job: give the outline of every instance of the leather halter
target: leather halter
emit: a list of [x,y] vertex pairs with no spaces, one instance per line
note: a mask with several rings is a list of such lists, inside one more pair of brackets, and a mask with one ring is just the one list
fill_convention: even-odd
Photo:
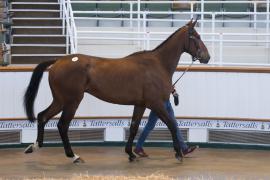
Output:
[[195,43],[195,45],[197,49],[196,54],[195,56],[191,55],[192,57],[192,62],[190,64],[181,75],[173,84],[173,88],[176,84],[184,75],[190,68],[196,60],[200,60],[199,56],[201,52],[201,50],[199,46],[198,38],[197,38],[193,35],[194,29],[189,27],[189,26],[186,25],[186,26],[188,29],[189,42],[188,49],[185,49],[185,51],[189,53],[190,54],[191,54],[189,50],[190,48],[190,42],[192,39]]
[[201,48],[199,47],[199,43],[198,41],[199,39],[193,35],[194,29],[187,26],[188,30],[188,40],[189,38],[188,43],[189,41],[188,45],[188,49],[185,49],[185,51],[189,53],[190,54],[191,54],[189,50],[190,48],[190,41],[193,40],[195,45],[197,49],[196,54],[195,56],[191,55],[192,57],[192,61],[200,60],[199,56],[201,52]]

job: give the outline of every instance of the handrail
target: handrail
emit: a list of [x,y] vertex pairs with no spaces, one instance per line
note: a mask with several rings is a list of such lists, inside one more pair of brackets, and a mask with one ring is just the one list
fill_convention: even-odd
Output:
[[73,54],[77,52],[77,30],[74,19],[73,12],[70,0],[60,0],[60,4],[62,13],[63,22],[62,26],[63,30],[63,34],[66,33],[66,54]]
[[[230,63],[224,62],[223,55],[224,47],[224,43],[255,43],[256,46],[265,47],[265,44],[270,44],[269,38],[251,40],[243,39],[238,40],[225,38],[223,37],[236,36],[234,37],[244,36],[270,37],[270,33],[206,33],[202,32],[203,41],[207,43],[218,43],[219,48],[218,51],[219,57],[217,57],[215,61],[210,61],[209,64],[216,65],[236,65],[247,66],[252,65],[265,66],[269,66],[270,64],[268,63]],[[165,38],[156,38],[152,35],[169,35],[173,32],[141,32],[119,31],[96,31],[78,30],[77,32],[78,34],[77,39],[82,39],[87,40],[85,39],[98,40],[110,40],[133,41],[141,41],[143,45],[142,49],[150,50],[150,41],[163,41]],[[98,34],[112,34],[114,37],[104,37],[106,36],[99,37],[95,35]],[[213,51],[211,54],[212,58],[216,56],[217,52]],[[123,37],[123,34],[128,35],[134,35],[134,37]],[[188,62],[181,61],[180,64],[185,64]],[[95,34],[94,36],[89,36],[89,34]],[[87,37],[82,35],[87,33]],[[206,36],[211,36],[208,38],[203,38]],[[135,35],[142,35],[138,36]]]
[[[82,14],[105,14],[109,13],[122,14],[129,14],[129,18],[103,18],[109,20],[129,20],[130,27],[134,26],[133,25],[133,21],[138,21],[136,22],[142,21],[144,14],[146,17],[147,21],[165,21],[172,22],[183,21],[183,20],[169,19],[157,19],[149,17],[147,15],[156,14],[167,14],[171,15],[182,14],[189,14],[191,19],[196,15],[200,15],[199,22],[201,22],[201,31],[205,31],[204,30],[205,23],[212,22],[212,29],[214,30],[215,23],[222,22],[230,22],[237,23],[241,21],[234,20],[218,20],[215,16],[224,15],[251,15],[252,19],[244,21],[253,24],[255,30],[258,27],[257,23],[265,23],[266,31],[269,32],[269,4],[270,0],[265,0],[255,1],[257,0],[249,1],[206,1],[202,0],[202,1],[148,1],[143,1],[137,0],[139,1],[71,1],[72,4],[115,4],[120,3],[129,5],[129,10],[125,11],[120,10],[118,11],[98,11],[100,10],[92,11],[74,11],[75,14],[81,13]],[[248,4],[253,5],[253,12],[226,12],[222,11],[218,12],[219,11],[213,12],[204,12],[205,4],[240,4],[238,3],[244,4]],[[190,11],[170,11],[172,10],[166,11],[157,11],[141,10],[140,4],[190,4]],[[266,4],[266,10],[263,12],[257,12],[257,5],[261,3],[262,4]],[[102,18],[99,17],[75,17],[75,19],[94,19],[98,20]],[[194,11],[194,4],[201,5],[201,11]],[[258,20],[258,15],[266,15],[266,21]],[[141,24],[137,22],[138,31],[141,31]],[[210,15],[211,18],[209,20],[205,20],[205,15]],[[134,14],[141,14],[135,20],[133,17]],[[137,10],[132,8],[137,4]],[[184,20],[185,22],[187,19]]]
[[70,14],[70,21],[73,34],[72,34],[73,36],[71,38],[75,39],[73,40],[74,44],[74,51],[70,53],[76,53],[77,51],[77,31],[75,22],[73,14],[74,14],[72,8],[70,0],[67,0],[68,4],[67,2]]
[[[262,3],[266,3],[267,0],[263,0],[257,1],[258,0],[252,1],[247,1],[249,0],[243,1],[239,1],[235,0],[237,1],[232,0],[220,1],[221,0],[217,1],[209,1],[205,0],[207,1],[203,1],[204,4],[224,4],[228,3],[229,4],[241,4],[245,3],[247,4]],[[155,4],[155,3],[159,4],[166,3],[175,4],[179,3],[180,4],[182,3],[187,4],[185,3],[194,4],[201,4],[202,2],[200,1],[141,1],[141,3],[150,4]]]
[[[98,10],[90,11],[73,11],[74,14],[117,14],[128,15],[124,17],[120,16],[115,18],[101,17],[71,17],[77,20],[83,19],[108,20],[112,21],[113,20],[129,21],[130,27],[134,28],[138,25],[137,32],[132,31],[128,32],[119,31],[119,32],[119,36],[115,36],[118,32],[110,31],[113,36],[107,37],[103,36],[101,37],[81,36],[85,33],[105,34],[110,32],[83,31],[76,31],[76,43],[77,45],[77,39],[110,40],[137,41],[140,48],[143,49],[150,50],[150,41],[161,41],[165,39],[152,37],[155,35],[168,35],[171,33],[155,32],[147,32],[151,29],[147,29],[146,24],[149,22],[187,22],[191,16],[192,17],[199,15],[198,21],[200,24],[199,32],[206,43],[210,42],[211,50],[211,57],[218,55],[215,62],[209,62],[216,65],[252,65],[249,63],[232,63],[224,62],[223,55],[224,47],[229,43],[249,43],[256,46],[264,48],[268,48],[270,43],[269,20],[269,4],[270,0],[250,1],[204,1],[206,0],[198,1],[143,1],[139,0],[135,1],[76,1],[68,0],[72,4],[82,3],[91,4],[95,3],[100,4],[116,4],[114,3],[128,4],[130,9],[129,10],[105,11]],[[223,22],[236,23],[241,22],[246,23],[250,23],[252,28],[257,29],[259,23],[263,24],[265,28],[260,28],[260,31],[256,31],[256,33],[220,33],[216,31],[216,23]],[[228,3],[235,4],[253,4],[253,11],[249,12],[227,12],[229,11],[204,12],[204,4],[224,4]],[[152,11],[140,9],[140,4],[144,4],[185,4],[190,4],[190,10],[182,12],[178,11]],[[155,18],[151,17],[152,14],[172,14],[170,15],[184,14],[188,15],[187,19],[179,19],[167,18],[169,19]],[[240,19],[242,18],[225,20],[219,18],[220,15],[224,16],[229,15],[248,15],[251,19]],[[232,38],[228,40],[227,36],[251,36],[258,37],[265,36],[265,38],[239,39],[236,40]],[[257,12],[257,5],[260,3],[266,4],[266,10],[262,12]],[[210,23],[210,33],[204,33],[204,23]],[[193,6],[195,4],[201,4],[200,11],[194,11]],[[254,63],[256,65],[269,66],[270,64]],[[123,37],[122,34],[134,35],[131,37]],[[264,20],[260,20],[258,16],[265,16]],[[133,22],[137,22],[135,27],[133,27]],[[215,44],[218,48],[214,50]],[[263,32],[259,33],[261,30],[265,30]],[[136,8],[133,7],[137,4]],[[138,14],[137,16],[133,17]]]
[[[214,66],[210,64],[208,65],[197,65],[190,67],[189,71],[193,71],[208,72],[225,72],[252,73],[270,73],[270,67],[268,66],[262,67],[265,65],[258,65],[258,67],[254,66],[239,66],[242,65],[236,66],[234,63],[234,66]],[[0,72],[32,72],[35,68],[37,66],[33,65],[21,66],[12,65],[10,66],[6,66],[4,67],[0,66]],[[180,62],[182,63],[178,66],[177,65],[176,71],[184,71],[186,68],[185,63]],[[188,64],[189,66],[190,62],[186,64]],[[1,121],[1,117],[0,119]]]
[[[270,0],[262,0],[256,1],[258,0],[247,1],[249,0],[243,1],[234,1],[230,0],[226,1],[209,1],[205,0],[199,1],[161,1],[143,1],[139,0],[135,1],[71,1],[72,4],[120,4],[125,4],[129,5],[129,11],[113,11],[110,13],[123,14],[129,14],[129,18],[124,19],[122,17],[121,20],[127,20],[129,19],[131,28],[133,25],[133,17],[134,13],[141,15],[136,17],[136,21],[138,22],[141,21],[143,14],[148,13],[145,15],[154,14],[179,14],[179,12],[174,11],[159,12],[155,11],[149,11],[145,12],[145,10],[141,10],[140,4],[145,4],[190,4],[190,12],[180,12],[182,14],[190,14],[190,18],[192,18],[197,14],[201,15],[199,22],[201,22],[201,31],[203,31],[205,24],[205,19],[205,15],[208,14],[212,17],[210,21],[212,21],[212,26],[215,26],[215,22],[220,22],[220,20],[216,20],[216,16],[219,15],[239,14],[240,15],[253,15],[253,20],[250,19],[249,23],[253,23],[254,28],[257,29],[257,22],[266,23],[266,31],[269,32],[269,4]],[[246,4],[253,5],[253,12],[215,12],[205,12],[205,4],[241,4]],[[265,9],[266,17],[267,21],[258,21],[258,15],[264,13],[260,12],[257,12],[257,4],[266,4],[266,11]],[[146,19],[153,21],[166,21],[173,22],[179,20],[163,20],[151,19],[146,16]],[[193,6],[197,4],[202,6],[200,11],[195,11]],[[93,11],[88,13],[93,13],[97,14],[101,13],[105,14],[109,12],[105,11]],[[141,29],[141,24],[137,23],[138,31],[142,30]],[[76,11],[73,13],[86,13],[81,11]],[[137,10],[132,8],[137,4]],[[97,20],[101,18],[96,17]],[[110,21],[115,19],[111,18]],[[80,19],[77,16],[76,19]],[[237,20],[232,22],[238,22]],[[213,30],[216,27],[212,27]],[[91,19],[96,19],[94,18],[88,18]],[[84,17],[83,19],[88,19]],[[108,18],[103,18],[106,19]]]

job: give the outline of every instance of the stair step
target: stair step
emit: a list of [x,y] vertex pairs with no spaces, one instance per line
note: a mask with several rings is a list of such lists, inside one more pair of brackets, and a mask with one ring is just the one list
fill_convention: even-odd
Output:
[[14,54],[65,54],[66,50],[66,47],[60,47],[54,46],[56,47],[50,46],[38,46],[34,45],[30,46],[17,46],[11,45],[11,53]]
[[59,17],[43,17],[45,18],[37,17],[21,17],[23,18],[19,17],[11,18],[14,20],[63,20]]
[[43,9],[35,10],[27,9],[19,10],[15,10],[13,9],[9,11],[13,12],[14,12],[14,13],[13,17],[16,18],[21,17],[19,18],[28,17],[60,17],[60,11],[58,10],[41,10]]
[[52,34],[60,34],[58,35],[62,34],[62,27],[12,27],[12,34],[23,34],[21,35],[26,34],[30,35],[39,34],[45,34],[43,35]]
[[11,9],[44,9],[59,10],[60,8],[60,4],[58,3],[30,3],[32,2],[27,3],[15,2],[16,3],[11,3]]
[[33,47],[31,46],[40,47],[64,47],[67,45],[65,44],[45,44],[41,43],[43,44],[37,44],[39,43],[33,44],[34,43],[30,44],[31,43],[27,44],[11,44],[11,47]]
[[34,64],[46,61],[53,59],[57,59],[62,56],[66,55],[66,39],[65,35],[62,35],[63,31],[62,26],[62,20],[60,17],[61,12],[60,7],[58,0],[11,0],[11,7],[10,11],[14,13],[13,19],[12,34],[13,34],[11,48],[11,60],[12,64]]
[[59,57],[67,55],[68,54],[13,54],[10,56],[15,57],[23,57],[21,56],[26,57],[35,56],[42,57],[55,56]]
[[34,3],[41,2],[52,2],[56,3],[59,1],[57,0],[12,0],[12,2],[30,2]]
[[37,12],[60,12],[60,10],[56,10],[46,9],[9,9],[9,11],[16,12],[22,12],[26,11]]
[[16,44],[65,44],[66,42],[66,37],[64,36],[33,36],[29,35],[27,36],[13,36],[13,43]]
[[60,4],[60,2],[56,1],[58,2],[27,2],[23,1],[25,2],[12,2],[9,4],[14,5],[29,4],[35,5],[39,5],[50,4],[48,5],[56,4]]
[[39,64],[39,63],[51,60],[55,60],[60,58],[61,57],[67,55],[65,54],[42,54],[30,55],[28,56],[24,54],[18,54],[16,55],[12,55],[11,58],[11,63],[14,64]]
[[62,24],[62,19],[58,18],[60,19],[50,19],[46,18],[32,19],[17,19],[13,18],[13,25],[16,26],[61,26]]

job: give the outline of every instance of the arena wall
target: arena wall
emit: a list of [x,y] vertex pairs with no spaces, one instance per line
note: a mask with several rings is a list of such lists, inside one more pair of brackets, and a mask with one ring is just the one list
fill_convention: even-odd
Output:
[[[176,116],[187,116],[220,117],[257,118],[269,119],[270,115],[268,107],[270,100],[269,91],[270,93],[270,86],[266,83],[270,81],[270,73],[217,72],[188,72],[176,86],[180,96],[180,106],[174,107]],[[23,94],[30,80],[31,72],[0,72],[0,79],[1,87],[0,91],[1,97],[0,118],[20,118],[25,116],[22,104]],[[132,106],[126,106],[110,104],[99,100],[85,93],[85,96],[77,111],[76,116],[131,116],[132,112]],[[37,113],[47,107],[51,101],[51,93],[48,86],[47,73],[45,73],[41,83],[35,107]],[[174,79],[180,76],[181,72],[179,71],[174,74]],[[144,113],[147,117],[148,112]]]
[[[231,72],[234,68],[213,68],[209,67],[204,71],[204,67],[193,67],[176,86],[180,96],[180,106],[174,107],[179,127],[181,129],[187,142],[205,143],[246,144],[268,146],[270,143],[270,125],[268,105],[270,101],[270,88],[267,83],[270,81],[270,75],[267,69],[256,72],[256,68],[252,70],[248,69],[237,72]],[[111,104],[101,101],[85,93],[85,96],[70,127],[70,138],[72,142],[124,142],[128,138],[130,121],[132,113],[132,106],[126,106]],[[0,74],[1,92],[0,117],[0,144],[17,144],[34,142],[36,138],[36,123],[29,123],[26,118],[22,105],[23,99],[23,94],[30,79],[31,73],[31,68],[25,71],[2,71]],[[51,101],[52,97],[48,85],[48,76],[45,72],[40,88],[36,102],[35,109],[37,113],[47,107]],[[171,142],[171,137],[164,123],[158,122],[155,129],[148,139],[148,142]],[[57,116],[56,119],[50,121],[46,127],[45,138],[46,143],[62,142],[57,130]],[[146,122],[149,111],[147,111],[140,126],[140,131]],[[179,77],[184,68],[180,68],[181,71],[177,71],[174,76],[174,80]]]

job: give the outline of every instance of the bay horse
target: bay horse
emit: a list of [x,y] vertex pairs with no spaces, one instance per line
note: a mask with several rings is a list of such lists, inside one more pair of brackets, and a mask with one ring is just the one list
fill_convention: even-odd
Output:
[[49,78],[49,83],[53,98],[52,102],[47,109],[39,113],[37,117],[38,125],[38,131],[36,143],[30,145],[26,148],[25,153],[30,153],[43,146],[44,125],[54,116],[62,111],[61,116],[57,125],[64,147],[66,156],[72,158],[73,162],[84,162],[81,158],[72,151],[68,136],[69,125],[83,97],[85,92],[90,94],[106,102],[125,105],[134,105],[134,109],[130,129],[130,135],[126,144],[125,151],[129,156],[130,161],[137,159],[132,150],[132,145],[142,117],[146,108],[152,109],[167,126],[171,133],[176,158],[182,161],[183,155],[176,134],[176,126],[174,126],[164,106],[164,102],[169,99],[170,94],[173,90],[172,83],[172,77],[182,53],[186,52],[190,54],[193,60],[198,60],[202,63],[208,63],[210,57],[207,48],[194,28],[197,21],[190,20],[186,25],[176,31],[157,47],[150,51],[143,51],[135,53],[119,59],[115,59],[96,57],[79,54],[73,54],[62,57],[57,60],[52,60],[38,64],[34,70],[31,79],[24,96],[24,106],[29,121],[34,122],[36,119],[34,113],[34,101],[36,97],[41,79],[44,71],[48,68]]

